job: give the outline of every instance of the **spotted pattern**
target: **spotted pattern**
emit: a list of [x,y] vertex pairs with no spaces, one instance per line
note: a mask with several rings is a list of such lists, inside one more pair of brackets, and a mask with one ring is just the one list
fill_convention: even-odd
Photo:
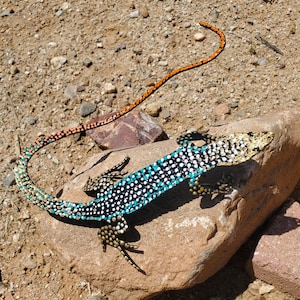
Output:
[[204,65],[217,57],[223,50],[225,46],[225,37],[221,30],[205,22],[199,22],[199,24],[214,31],[220,38],[220,45],[213,54],[202,60],[172,71],[159,81],[144,94],[129,105],[106,119],[56,132],[48,136],[42,136],[32,144],[24,149],[24,154],[20,157],[15,170],[15,178],[20,189],[32,203],[53,214],[74,219],[105,221],[105,225],[100,228],[99,234],[105,251],[106,245],[110,245],[118,249],[129,263],[139,271],[145,273],[130,257],[125,250],[135,251],[136,247],[122,241],[118,236],[126,231],[128,227],[124,215],[129,214],[139,209],[189,177],[191,184],[195,183],[197,178],[204,172],[218,165],[228,165],[242,162],[250,158],[266,145],[267,138],[270,134],[261,135],[257,144],[255,134],[231,135],[212,140],[208,138],[204,147],[198,148],[182,139],[180,148],[152,164],[122,179],[110,188],[105,190],[89,203],[75,203],[55,198],[36,187],[29,176],[27,169],[29,161],[34,154],[45,146],[68,136],[108,124],[123,116],[140,104],[167,81],[174,76],[182,72]]
[[48,199],[37,189],[35,190],[36,198],[32,200],[39,205],[42,199],[42,208],[47,209],[50,213],[73,219],[90,220],[111,220],[115,217],[133,213],[161,195],[187,179],[190,181],[190,186],[196,186],[200,175],[217,166],[233,165],[234,164],[244,162],[260,151],[273,138],[271,133],[252,133],[234,134],[216,139],[211,143],[199,148],[188,142],[184,142],[182,146],[175,151],[165,156],[154,163],[133,173],[117,182],[111,189],[107,189],[102,193],[97,195],[96,199],[88,203],[74,203],[66,201],[60,201],[52,198]]
[[31,181],[27,172],[27,166],[30,156],[20,159],[16,173],[16,179],[20,188],[33,203],[53,214],[72,219],[105,221],[109,224],[101,228],[99,233],[104,245],[108,244],[120,250],[124,257],[139,271],[144,272],[131,259],[126,250],[133,251],[134,247],[118,238],[120,234],[124,233],[128,228],[124,215],[130,214],[141,208],[175,186],[188,179],[191,187],[196,186],[199,178],[203,173],[217,166],[222,166],[238,164],[248,160],[260,151],[272,141],[274,135],[270,132],[262,132],[256,133],[251,132],[247,133],[238,133],[220,137],[211,137],[205,142],[212,141],[199,148],[188,141],[182,141],[179,148],[150,165],[135,172],[122,179],[111,188],[98,195],[96,199],[87,203],[75,203],[58,199],[37,188]]

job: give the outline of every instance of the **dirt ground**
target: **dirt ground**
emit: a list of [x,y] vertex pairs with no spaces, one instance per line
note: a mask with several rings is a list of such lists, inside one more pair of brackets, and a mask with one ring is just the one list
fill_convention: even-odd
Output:
[[[96,289],[60,261],[59,256],[44,243],[36,229],[35,211],[11,180],[16,161],[23,147],[34,141],[39,134],[48,134],[81,122],[86,122],[93,116],[111,112],[123,107],[145,92],[148,86],[159,79],[171,70],[199,60],[211,54],[218,46],[218,35],[197,26],[199,20],[210,22],[224,31],[227,41],[226,49],[217,59],[210,63],[172,78],[138,109],[148,109],[154,102],[160,113],[157,118],[169,136],[174,137],[187,130],[203,128],[251,117],[255,117],[299,106],[299,76],[300,62],[298,52],[299,47],[300,5],[299,1],[269,0],[242,1],[152,0],[88,1],[0,0],[0,119],[2,131],[0,146],[1,151],[0,164],[2,178],[0,208],[0,299],[107,299]],[[165,293],[155,299],[294,299],[272,287],[261,292],[265,284],[250,278],[243,269],[248,251],[241,250],[226,267],[203,285],[186,291]],[[89,138],[71,137],[41,151],[33,158],[30,173],[36,183],[50,193],[56,193],[83,162],[86,157],[100,151]],[[80,109],[83,103],[93,103],[97,105],[96,111],[87,117],[80,116]],[[118,91],[112,94],[104,94],[106,83],[112,83]],[[224,103],[231,113],[219,116],[216,111]],[[207,38],[201,42],[195,41],[194,34],[201,31]],[[262,39],[268,41],[272,45],[263,44]]]

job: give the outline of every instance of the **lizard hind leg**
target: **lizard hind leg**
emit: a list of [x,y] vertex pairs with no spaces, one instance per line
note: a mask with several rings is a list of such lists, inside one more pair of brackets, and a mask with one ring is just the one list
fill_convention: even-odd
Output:
[[143,274],[146,274],[132,259],[127,252],[128,251],[139,253],[143,253],[143,251],[137,249],[137,247],[120,239],[118,235],[124,234],[128,227],[126,220],[122,216],[118,216],[106,221],[107,224],[101,227],[98,233],[98,235],[102,241],[103,249],[104,253],[106,250],[106,246],[109,245],[119,250],[125,259],[136,269]]

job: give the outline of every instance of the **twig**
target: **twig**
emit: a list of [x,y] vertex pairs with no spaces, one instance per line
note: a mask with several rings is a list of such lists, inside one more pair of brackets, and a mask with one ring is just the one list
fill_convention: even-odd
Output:
[[261,37],[260,35],[256,35],[255,38],[263,44],[265,45],[277,53],[281,55],[284,55],[284,53],[276,46],[270,43],[266,40]]

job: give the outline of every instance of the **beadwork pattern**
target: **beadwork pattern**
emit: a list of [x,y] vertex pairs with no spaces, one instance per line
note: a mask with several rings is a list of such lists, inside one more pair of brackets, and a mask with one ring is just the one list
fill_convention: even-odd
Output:
[[[205,64],[216,58],[225,47],[225,38],[223,33],[215,27],[205,22],[198,22],[203,26],[210,29],[220,36],[220,45],[214,53],[205,59],[190,65],[172,71],[159,81],[143,95],[131,104],[104,120],[99,121],[56,132],[48,136],[41,137],[28,147],[24,148],[24,154],[20,157],[15,170],[15,178],[20,189],[31,202],[52,214],[73,219],[104,221],[105,225],[100,228],[99,235],[102,241],[104,251],[108,244],[118,249],[129,263],[139,271],[145,273],[130,257],[126,251],[137,251],[136,247],[119,239],[119,235],[124,233],[128,227],[124,215],[130,214],[144,206],[165,192],[188,178],[191,186],[197,186],[197,180],[201,174],[218,165],[229,165],[239,163],[249,159],[269,143],[272,138],[272,133],[254,133],[230,135],[223,137],[212,137],[203,133],[186,135],[178,140],[180,147],[173,152],[150,165],[121,179],[113,185],[110,179],[115,179],[124,174],[119,172],[128,161],[126,160],[112,168],[103,174],[105,179],[102,183],[103,190],[99,189],[97,197],[88,203],[75,203],[59,199],[48,194],[34,185],[27,171],[28,163],[32,156],[43,147],[65,137],[110,123],[124,115],[141,103],[168,80],[172,77],[182,72]],[[206,144],[199,148],[193,145],[189,140],[197,139],[196,137],[204,140]],[[93,180],[86,184],[86,192],[96,186]],[[116,171],[117,175],[112,174]]]

